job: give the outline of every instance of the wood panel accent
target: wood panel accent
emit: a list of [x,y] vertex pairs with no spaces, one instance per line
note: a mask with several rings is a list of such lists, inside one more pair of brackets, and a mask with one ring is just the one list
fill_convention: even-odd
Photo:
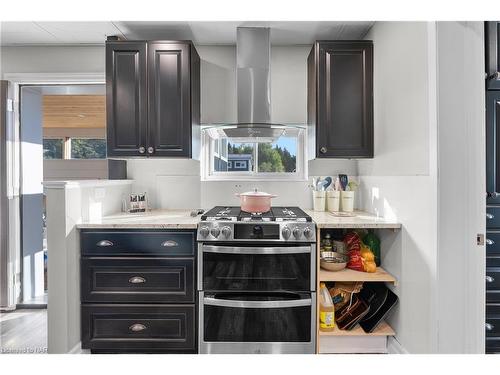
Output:
[[355,326],[352,330],[341,330],[336,326],[334,330],[329,332],[319,331],[320,336],[394,336],[395,334],[394,330],[383,320],[376,328],[373,332],[367,333],[363,330],[359,324]]
[[43,128],[106,128],[106,95],[44,95],[42,104],[43,116]]
[[340,271],[329,271],[320,269],[319,274],[319,281],[324,282],[332,281],[353,282],[361,281],[366,282],[389,282],[393,283],[397,286],[397,282],[396,278],[382,268],[378,266],[376,272],[372,273],[356,271],[351,269],[346,268]]

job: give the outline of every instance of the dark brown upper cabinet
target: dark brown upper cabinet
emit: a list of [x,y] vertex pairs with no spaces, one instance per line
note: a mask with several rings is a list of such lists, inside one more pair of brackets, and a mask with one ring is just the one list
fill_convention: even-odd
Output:
[[485,23],[486,51],[486,72],[487,88],[496,90],[500,89],[500,21],[489,21]]
[[107,41],[106,48],[107,115],[108,156],[142,156],[191,157],[196,151],[193,147],[198,145],[200,110],[200,59],[191,41]]
[[373,45],[372,41],[316,41],[308,57],[308,128],[309,158],[372,158],[374,146],[373,127]]
[[147,67],[146,42],[106,42],[106,102],[107,124],[107,156],[135,156],[145,153],[147,130]]

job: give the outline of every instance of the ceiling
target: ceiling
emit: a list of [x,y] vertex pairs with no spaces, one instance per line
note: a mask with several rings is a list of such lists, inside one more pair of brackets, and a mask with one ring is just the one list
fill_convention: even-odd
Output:
[[310,44],[316,40],[325,39],[360,39],[364,37],[374,22],[341,22],[337,21],[305,22],[288,22],[284,21],[262,22],[217,22],[175,22],[157,21],[132,22],[114,21],[112,22],[1,22],[0,27],[0,42],[2,46],[29,45],[46,45],[103,44],[108,35],[117,35],[123,38],[141,40],[180,39],[193,40],[195,44],[201,45],[222,44],[236,44],[236,27],[241,26],[271,27],[271,43],[277,45]]

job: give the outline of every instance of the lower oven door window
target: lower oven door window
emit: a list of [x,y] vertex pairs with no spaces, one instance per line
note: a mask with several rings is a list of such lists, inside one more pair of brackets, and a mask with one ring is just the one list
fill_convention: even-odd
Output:
[[283,290],[296,291],[311,291],[314,287],[310,281],[315,279],[312,274],[314,264],[312,259],[311,246],[285,246],[273,247],[227,246],[202,245],[202,290],[219,291],[243,290],[252,291],[279,291]]
[[310,342],[312,335],[312,324],[313,302],[310,294],[276,293],[254,294],[250,293],[240,294],[205,294],[202,301],[203,305],[203,336],[205,342]]

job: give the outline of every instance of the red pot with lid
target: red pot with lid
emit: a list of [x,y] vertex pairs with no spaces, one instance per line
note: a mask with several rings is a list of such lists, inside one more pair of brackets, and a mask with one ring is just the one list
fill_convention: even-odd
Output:
[[251,213],[263,213],[269,211],[271,208],[271,199],[277,197],[277,195],[271,194],[254,189],[254,191],[242,193],[237,193],[236,196],[240,197],[240,206],[243,211]]

